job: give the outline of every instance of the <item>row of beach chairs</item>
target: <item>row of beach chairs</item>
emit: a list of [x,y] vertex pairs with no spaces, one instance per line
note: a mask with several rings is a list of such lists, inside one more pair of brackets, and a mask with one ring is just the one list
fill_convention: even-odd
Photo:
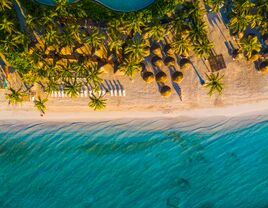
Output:
[[[93,92],[95,91],[85,89],[81,89],[81,92],[79,94],[80,97],[92,97],[94,95],[98,97],[99,96],[104,96],[108,93],[107,92],[106,90],[100,90],[97,92]],[[126,92],[123,88],[123,90],[119,89],[111,89],[109,92],[110,96],[126,96]],[[68,94],[62,89],[58,91],[52,91],[52,92],[50,96],[53,97],[71,97],[67,95]]]

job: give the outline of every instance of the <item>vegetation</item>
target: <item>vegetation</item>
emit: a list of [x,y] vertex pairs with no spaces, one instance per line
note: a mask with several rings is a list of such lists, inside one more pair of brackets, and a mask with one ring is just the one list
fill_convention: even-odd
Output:
[[222,94],[223,87],[223,83],[221,81],[223,77],[222,75],[221,77],[219,73],[215,74],[213,73],[209,75],[207,73],[206,76],[208,80],[205,84],[204,86],[209,89],[208,95],[212,96],[213,93],[218,92],[220,94]]
[[[13,1],[1,0],[0,5],[0,29],[0,54],[4,55],[11,64],[19,73],[27,86],[32,86],[37,83],[41,85],[45,92],[50,93],[62,86],[68,95],[75,97],[80,93],[82,86],[81,79],[86,80],[96,91],[102,81],[100,67],[108,63],[112,65],[115,71],[120,70],[127,76],[131,77],[136,73],[141,71],[140,63],[150,54],[150,45],[161,42],[170,46],[177,54],[188,57],[193,51],[202,58],[209,55],[213,46],[207,38],[207,28],[203,18],[204,12],[200,7],[200,2],[196,1],[191,2],[184,0],[158,0],[149,7],[141,11],[126,13],[121,13],[109,10],[97,4],[91,0],[85,0],[72,4],[67,4],[67,0],[57,0],[56,7],[49,7],[39,4],[34,1],[23,1],[19,0]],[[24,28],[23,21],[18,21],[16,12],[14,8],[14,3],[19,3],[23,12],[26,28]],[[96,97],[93,103],[92,99],[90,104],[97,106]],[[99,102],[104,106],[102,99],[98,98]]]
[[38,98],[34,100],[34,104],[37,109],[43,114],[45,114],[46,109],[46,105],[44,104],[49,100],[46,98],[42,99],[39,95]]
[[102,96],[100,96],[98,97],[94,95],[93,94],[91,98],[90,96],[90,103],[89,101],[88,106],[94,109],[95,110],[101,110],[106,107],[106,100],[102,98],[104,97]]
[[9,90],[10,92],[6,94],[6,99],[8,100],[9,104],[15,105],[21,103],[22,103],[23,99],[24,95],[25,97],[25,92],[24,92],[20,89],[16,90],[12,88],[9,88]]

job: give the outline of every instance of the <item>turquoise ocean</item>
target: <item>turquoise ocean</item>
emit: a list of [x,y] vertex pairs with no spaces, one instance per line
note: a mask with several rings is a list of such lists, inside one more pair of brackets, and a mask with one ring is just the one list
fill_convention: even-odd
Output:
[[204,119],[182,120],[171,119],[139,120],[123,120],[82,123],[47,123],[39,122],[31,123],[10,121],[0,122],[0,208],[7,208],[268,208],[268,120],[260,116],[255,118],[212,119],[208,121]]

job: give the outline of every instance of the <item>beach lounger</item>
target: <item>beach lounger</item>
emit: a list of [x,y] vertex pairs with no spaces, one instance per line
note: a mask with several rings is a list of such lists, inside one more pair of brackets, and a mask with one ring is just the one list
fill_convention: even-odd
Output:
[[35,101],[35,97],[33,95],[31,98],[32,103],[33,102]]
[[114,96],[113,90],[110,90],[110,96]]
[[88,90],[87,88],[84,92],[84,97],[88,97]]
[[118,91],[119,96],[122,96],[122,92],[120,88]]
[[106,95],[106,90],[102,90],[102,96]]
[[59,91],[61,92],[61,97],[65,97],[65,94],[63,90]]
[[92,97],[93,94],[92,90],[89,90],[89,97]]
[[117,96],[117,89],[115,89],[114,92],[114,96]]
[[82,88],[80,92],[80,97],[84,97],[84,90]]
[[126,96],[126,91],[124,90],[122,90],[123,96]]
[[61,97],[61,92],[59,91],[57,91],[58,97]]

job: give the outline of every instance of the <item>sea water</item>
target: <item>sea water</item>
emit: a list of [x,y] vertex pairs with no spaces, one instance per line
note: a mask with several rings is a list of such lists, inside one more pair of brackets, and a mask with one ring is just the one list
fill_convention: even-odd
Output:
[[148,120],[134,120],[80,123],[42,123],[0,122],[0,208],[7,208],[173,208],[268,208],[268,119],[258,118],[254,120],[227,119],[182,121],[160,119],[152,121]]

